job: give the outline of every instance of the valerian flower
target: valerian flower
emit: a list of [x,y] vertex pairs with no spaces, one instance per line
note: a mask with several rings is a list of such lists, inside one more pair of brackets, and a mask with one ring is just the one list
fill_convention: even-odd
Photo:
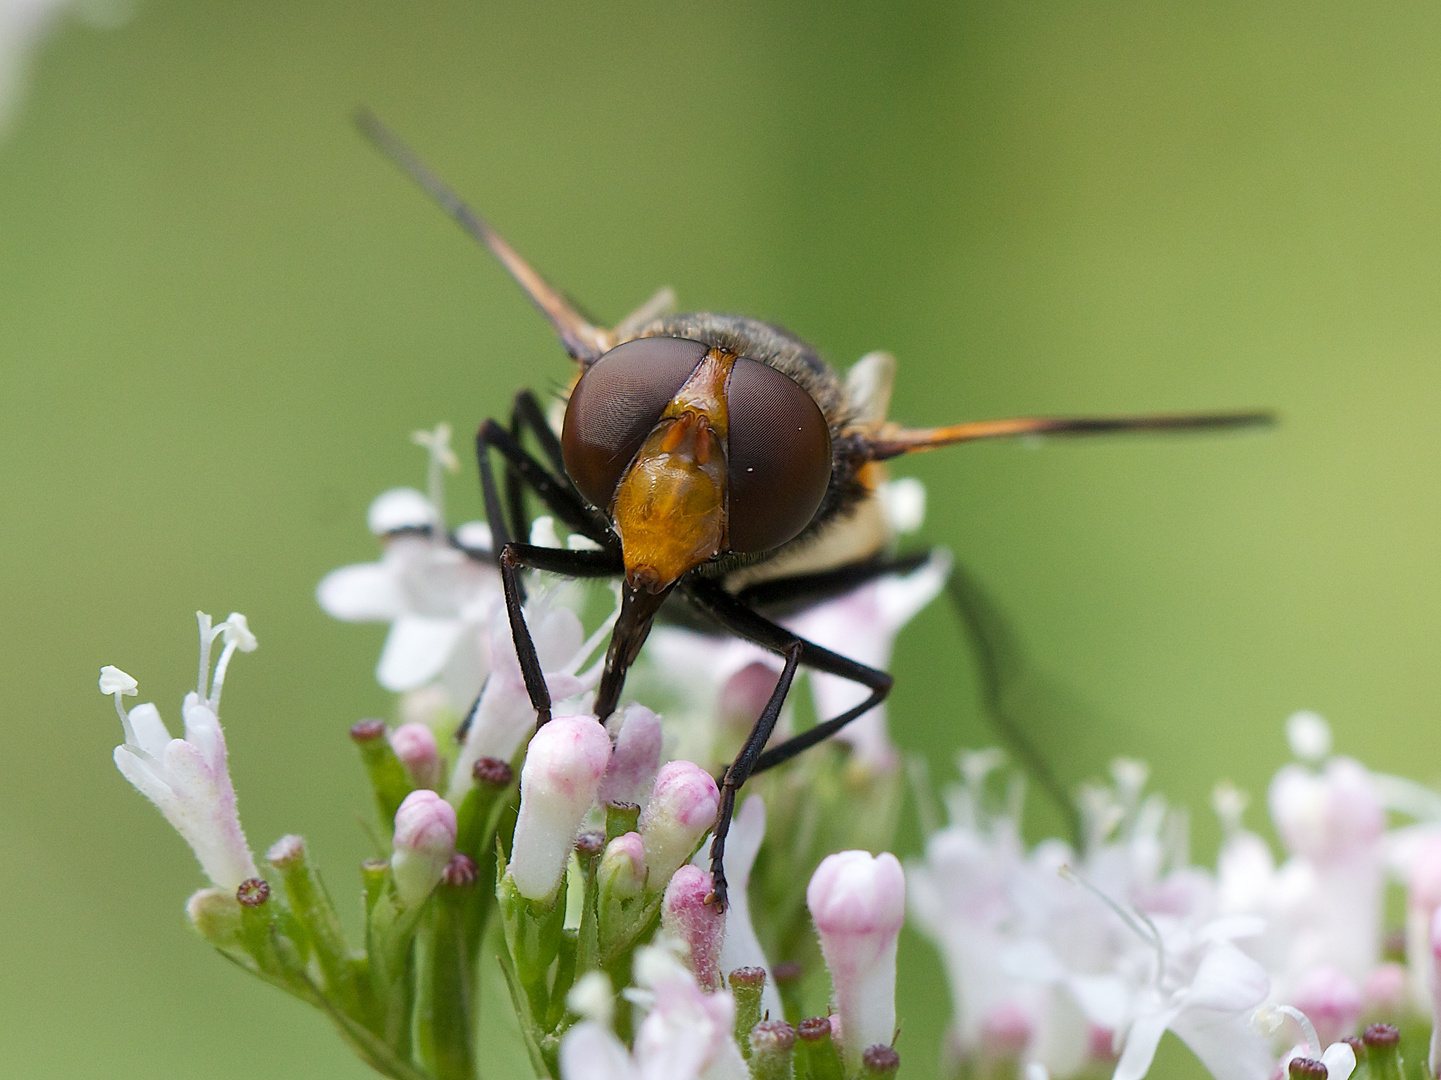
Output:
[[[198,688],[183,700],[184,738],[171,738],[157,708],[149,702],[125,711],[121,697],[136,694],[136,681],[118,668],[107,666],[100,675],[100,690],[113,696],[125,735],[125,742],[115,748],[114,759],[118,770],[161,811],[192,849],[207,876],[217,888],[233,893],[243,880],[257,876],[255,861],[240,825],[218,711],[227,669],[235,651],[251,651],[257,646],[244,617],[236,612],[214,627],[208,614],[197,613],[200,636]],[[211,675],[210,656],[215,639],[223,637],[224,647]]]

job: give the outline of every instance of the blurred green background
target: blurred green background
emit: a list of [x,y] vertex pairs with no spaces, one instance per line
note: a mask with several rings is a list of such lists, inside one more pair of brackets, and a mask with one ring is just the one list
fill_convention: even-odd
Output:
[[[377,491],[423,477],[409,431],[445,418],[464,433],[521,386],[554,387],[569,369],[547,328],[498,269],[352,132],[349,111],[368,102],[485,211],[519,249],[602,318],[615,319],[665,283],[689,306],[745,312],[789,325],[841,364],[881,347],[901,360],[893,413],[916,425],[1021,413],[1275,406],[1285,422],[1262,436],[970,446],[903,462],[931,492],[925,540],[951,546],[1009,613],[1036,665],[1078,702],[1074,721],[1047,742],[1072,779],[1123,752],[1150,760],[1158,786],[1196,810],[1198,853],[1215,847],[1205,797],[1222,774],[1259,793],[1285,753],[1281,719],[1300,706],[1329,716],[1340,749],[1429,781],[1441,772],[1437,449],[1441,441],[1441,10],[1434,3],[731,5],[140,1],[130,22],[111,31],[66,24],[38,55],[27,99],[0,145],[0,589],[7,714],[0,795],[0,1074],[19,1077],[357,1077],[365,1073],[316,1014],[218,963],[186,927],[180,905],[201,879],[190,854],[109,762],[120,729],[94,681],[101,663],[123,665],[173,724],[194,669],[194,610],[246,612],[262,647],[234,665],[224,710],[243,819],[255,846],[304,831],[342,896],[366,844],[355,817],[367,804],[344,728],[390,704],[371,676],[383,629],[331,624],[312,602],[314,583],[331,567],[372,556],[363,511]],[[902,639],[891,716],[897,739],[949,778],[953,748],[989,742],[974,702],[974,675],[949,612],[937,604]],[[928,1076],[949,1008],[937,961],[908,937],[900,1001],[908,1074]],[[476,513],[473,478],[452,485],[453,517]]]

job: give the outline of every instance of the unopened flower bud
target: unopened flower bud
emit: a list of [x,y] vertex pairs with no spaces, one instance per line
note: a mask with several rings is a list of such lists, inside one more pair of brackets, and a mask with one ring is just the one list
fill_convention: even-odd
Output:
[[306,853],[304,838],[295,834],[287,834],[275,842],[268,851],[266,856],[268,863],[283,871],[304,861]]
[[366,719],[357,722],[350,727],[350,735],[351,739],[358,744],[371,743],[383,737],[386,730],[385,721],[378,719]]
[[462,853],[455,853],[447,863],[441,877],[442,883],[449,887],[456,888],[469,886],[475,883],[478,875],[478,867],[474,859]]
[[705,902],[713,887],[711,873],[688,864],[676,870],[666,889],[662,905],[662,927],[669,934],[686,944],[688,964],[702,988],[708,991],[719,990],[722,984],[718,961],[725,932],[725,915],[718,906]]
[[1362,995],[1354,981],[1337,969],[1326,965],[1308,970],[1297,982],[1292,992],[1291,1004],[1309,1017],[1314,1025],[1321,1045],[1326,1046],[1354,1029],[1362,1010]]
[[235,895],[217,888],[204,888],[192,894],[187,903],[186,910],[189,920],[196,930],[208,943],[221,948],[234,948],[241,944],[241,917],[240,908]]
[[[762,1018],[762,997],[768,983],[765,968],[747,966],[733,969],[726,978],[735,1003],[735,1037],[745,1055],[749,1057],[748,1041],[749,1035]],[[792,1031],[791,1036],[793,1042],[794,1035]]]
[[819,865],[807,888],[807,903],[819,935],[823,957],[831,974],[834,997],[843,1036],[847,1072],[854,1072],[864,1047],[889,1043],[895,1028],[895,991],[897,942],[905,911],[905,878],[899,862],[888,852],[875,857],[864,851],[848,851],[830,855]]
[[424,900],[440,880],[455,850],[457,822],[454,808],[434,791],[419,788],[406,796],[396,813],[391,866],[397,893],[403,905],[409,907]]
[[991,1061],[1016,1061],[1022,1056],[1033,1034],[1033,1025],[1031,1017],[1025,1009],[1013,1001],[1004,1001],[988,1009],[981,1019],[980,1028],[980,1043],[982,1056]]
[[743,737],[750,730],[768,702],[779,680],[780,670],[758,659],[745,666],[730,677],[722,687],[718,696],[717,711],[719,721],[728,730]]
[[639,830],[644,843],[650,889],[660,889],[681,865],[688,860],[701,839],[714,823],[719,803],[719,791],[713,778],[699,766],[687,761],[671,761],[660,769],[648,803],[640,815]]
[[1407,974],[1404,966],[1396,962],[1387,962],[1379,965],[1366,975],[1361,992],[1364,1015],[1387,1018],[1398,1016],[1406,1008],[1407,996]]
[[514,835],[509,871],[520,894],[529,900],[542,900],[551,896],[560,884],[582,820],[593,803],[610,756],[611,744],[603,726],[590,716],[557,717],[540,728],[531,739],[522,769],[520,786],[521,800]]
[[509,785],[513,778],[513,770],[510,764],[500,759],[492,757],[479,757],[472,767],[472,775],[477,784],[494,788],[503,788]]
[[646,875],[645,858],[643,843],[639,833],[631,832],[615,838],[607,845],[602,858],[598,875],[603,896],[618,899],[626,899],[639,895],[644,887]]
[[1288,1075],[1291,1080],[1327,1080],[1328,1071],[1325,1064],[1319,1060],[1303,1057],[1294,1057],[1288,1064]]
[[797,1029],[797,1034],[805,1062],[804,1075],[815,1080],[843,1080],[846,1072],[842,1065],[838,1049],[835,1044],[833,1018],[825,1017],[813,1017],[802,1020]]
[[434,789],[439,781],[441,764],[437,742],[433,732],[427,725],[420,723],[407,723],[396,729],[390,736],[391,747],[405,768],[411,780],[417,787]]
[[660,719],[654,712],[638,704],[630,704],[624,711],[620,720],[614,749],[598,793],[601,803],[639,803],[650,791],[660,764],[663,734]]
[[766,1020],[753,1024],[745,1041],[749,1054],[752,1076],[759,1080],[787,1080],[794,1075],[792,1058],[796,1039],[796,1030],[784,1020]]
[[862,1053],[860,1080],[881,1080],[894,1076],[898,1071],[900,1060],[898,1052],[888,1045],[877,1044],[869,1047]]
[[1371,1024],[1364,1031],[1362,1037],[1366,1047],[1366,1060],[1370,1077],[1374,1080],[1403,1080],[1404,1075],[1400,1050],[1400,1029],[1388,1024]]

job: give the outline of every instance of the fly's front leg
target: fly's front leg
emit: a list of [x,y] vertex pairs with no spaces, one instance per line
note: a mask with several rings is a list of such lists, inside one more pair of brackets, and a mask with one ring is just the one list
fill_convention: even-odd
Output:
[[541,570],[577,578],[613,577],[625,571],[619,555],[606,551],[574,551],[509,542],[500,550],[499,565],[509,625],[525,687],[537,715],[537,728],[551,719],[551,698],[533,640],[524,617],[524,599],[519,576],[522,568]]
[[800,663],[802,649],[801,640],[797,639],[782,651],[785,663],[778,681],[739,754],[723,775],[720,786],[719,802],[711,849],[711,871],[714,887],[706,902],[717,904],[723,911],[727,903],[727,884],[723,863],[726,838],[733,815],[737,793],[752,773],[756,762],[770,739]]

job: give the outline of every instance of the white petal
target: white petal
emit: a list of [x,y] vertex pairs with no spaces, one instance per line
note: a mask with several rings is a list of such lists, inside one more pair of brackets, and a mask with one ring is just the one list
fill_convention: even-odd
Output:
[[327,614],[344,621],[391,621],[401,614],[404,604],[400,588],[395,576],[384,563],[374,562],[345,566],[333,571],[324,577],[317,587],[316,597],[319,605]]
[[384,492],[371,503],[367,515],[368,527],[373,534],[378,536],[405,528],[422,528],[431,526],[436,520],[435,510],[428,498],[416,489],[403,487]]
[[1321,1059],[1327,1068],[1328,1080],[1349,1080],[1357,1065],[1354,1051],[1351,1046],[1343,1042],[1334,1042],[1324,1051]]
[[560,1048],[559,1061],[562,1080],[638,1080],[639,1074],[623,1044],[607,1029],[594,1022],[584,1021],[573,1026],[564,1036]]
[[899,535],[909,534],[919,529],[924,521],[926,509],[926,492],[922,483],[914,478],[903,478],[884,484],[879,491],[886,518],[892,530]]
[[1139,1080],[1146,1075],[1153,1061],[1158,1045],[1176,1010],[1170,1009],[1143,1013],[1137,1017],[1127,1035],[1124,1048],[1111,1080]]
[[951,570],[953,560],[949,551],[937,548],[922,566],[904,576],[889,576],[878,581],[878,602],[885,624],[897,631],[906,624],[943,590]]
[[436,677],[449,659],[465,625],[458,619],[403,615],[395,621],[386,640],[377,668],[377,679],[384,688],[393,692],[401,692],[417,688]]
[[1176,1017],[1169,1026],[1195,1055],[1215,1080],[1267,1080],[1276,1063],[1267,1040],[1254,1030],[1249,1021],[1249,1012],[1224,1013],[1211,1010],[1187,1008]]
[[1185,997],[1187,1006],[1214,1010],[1239,1012],[1254,1009],[1264,1001],[1270,989],[1270,979],[1261,965],[1232,945],[1222,943],[1209,948],[1203,957]]
[[137,748],[157,759],[163,755],[165,748],[172,739],[154,703],[147,702],[136,706],[130,710],[127,715],[136,739]]

